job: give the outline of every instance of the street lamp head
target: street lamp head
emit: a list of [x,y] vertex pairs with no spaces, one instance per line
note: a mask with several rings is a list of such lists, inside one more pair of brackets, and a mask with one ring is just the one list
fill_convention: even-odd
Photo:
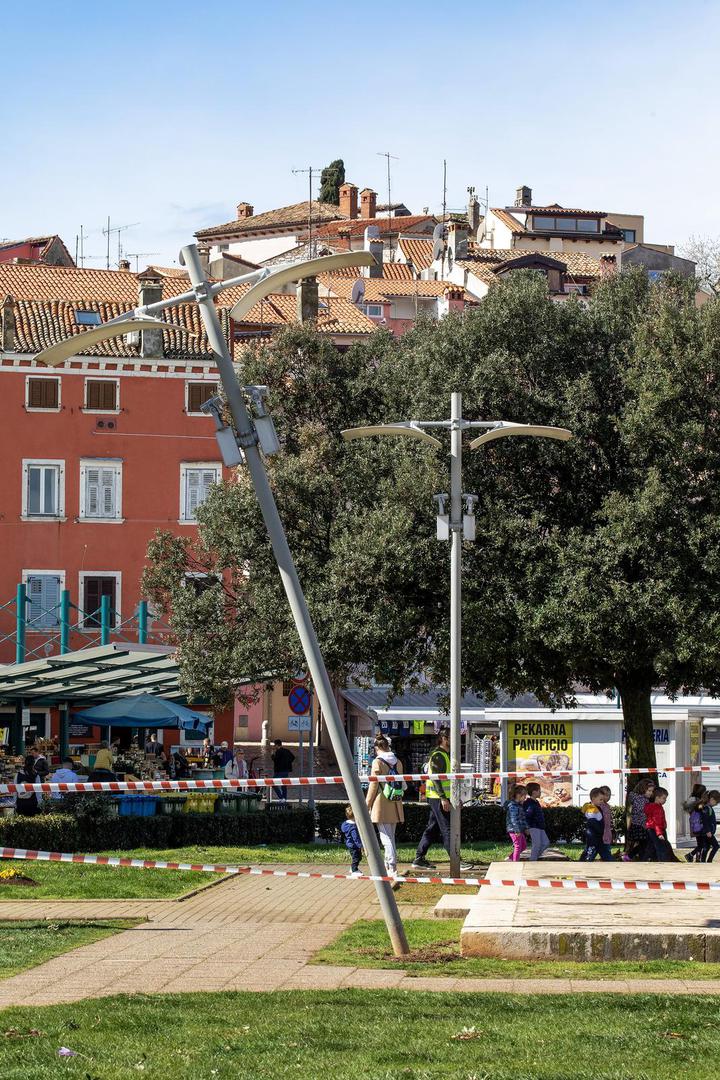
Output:
[[557,440],[566,441],[572,438],[572,432],[567,429],[549,426],[508,423],[509,422],[499,422],[498,426],[491,429],[470,442],[470,449],[475,449],[492,441],[511,436],[530,436],[551,438]]
[[182,333],[194,338],[198,336],[181,325],[146,316],[141,318],[129,318],[121,322],[111,322],[72,336],[40,352],[36,357],[36,362],[49,366],[57,366],[78,353],[94,345],[134,332],[154,330],[170,330]]
[[376,262],[369,252],[357,251],[355,252],[343,252],[285,266],[267,274],[254,284],[242,298],[230,309],[230,318],[239,322],[259,301],[286,284],[305,278],[347,267],[370,266]]
[[345,429],[341,433],[344,440],[349,441],[374,436],[403,436],[412,438],[423,442],[434,447],[442,447],[441,442],[410,422],[400,422],[393,424],[385,424]]

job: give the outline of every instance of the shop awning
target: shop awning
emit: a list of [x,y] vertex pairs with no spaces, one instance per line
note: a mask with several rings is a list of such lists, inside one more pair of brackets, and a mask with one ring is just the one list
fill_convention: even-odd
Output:
[[120,698],[84,711],[75,712],[74,717],[94,726],[120,728],[133,728],[142,727],[148,729],[175,728],[189,731],[202,730],[206,736],[213,717],[189,709],[175,702],[145,693],[136,696]]
[[36,706],[98,702],[145,693],[155,694],[174,700],[185,700],[179,684],[179,672],[174,648],[163,646],[115,642],[107,645],[7,666],[0,667],[0,702],[16,704],[23,701]]

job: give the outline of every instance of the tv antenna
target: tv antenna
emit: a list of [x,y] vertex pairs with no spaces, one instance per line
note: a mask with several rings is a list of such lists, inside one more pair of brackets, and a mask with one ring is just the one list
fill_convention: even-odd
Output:
[[308,174],[308,181],[309,185],[308,194],[308,251],[311,258],[313,251],[312,228],[313,176],[317,174],[320,170],[314,167],[310,166],[308,168],[292,169],[293,175],[304,174]]
[[110,235],[117,232],[118,254],[118,265],[122,256],[121,234],[125,231],[129,229],[137,226],[142,223],[137,222],[117,227],[111,227],[110,220],[109,214],[107,220],[107,226],[102,229],[102,233],[107,237],[106,264],[106,269],[110,269]]
[[382,156],[386,159],[387,167],[387,195],[388,203],[387,207],[388,219],[388,241],[389,253],[392,257],[393,251],[392,242],[391,225],[390,220],[392,216],[391,193],[391,160],[399,160],[399,158],[387,152],[377,152],[377,156]]
[[157,252],[146,252],[134,253],[126,252],[127,258],[135,258],[136,262],[136,273],[140,272],[139,271],[139,258],[143,257],[144,258],[155,256],[160,254]]

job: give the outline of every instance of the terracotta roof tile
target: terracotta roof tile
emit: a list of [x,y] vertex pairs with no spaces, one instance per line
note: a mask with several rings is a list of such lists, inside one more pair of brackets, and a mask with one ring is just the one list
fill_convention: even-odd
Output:
[[44,299],[79,298],[102,301],[116,301],[129,307],[137,306],[138,290],[136,276],[129,271],[86,269],[74,267],[59,267],[40,264],[0,264],[0,295],[11,295],[17,299],[40,300]]
[[492,208],[491,212],[501,223],[505,225],[516,235],[522,235],[526,230],[515,218],[512,214],[500,208]]
[[[199,230],[194,234],[199,239],[250,234],[254,232],[291,226],[306,226],[308,219],[308,201],[306,201],[271,210],[245,218],[236,219],[223,224]],[[342,217],[339,207],[332,204],[313,201],[312,206],[313,222],[329,222]]]
[[504,262],[529,256],[544,256],[564,264],[571,276],[592,279],[601,277],[600,259],[585,253],[570,251],[547,251],[536,249],[495,249],[475,248],[467,258],[457,260],[456,264],[472,273],[481,280],[489,284],[496,284],[498,279],[495,270]]
[[[447,288],[458,289],[458,285],[446,281],[404,280],[384,280],[380,278],[364,278],[364,301],[371,303],[402,297],[434,298],[444,295]],[[320,275],[320,281],[338,295],[349,298],[356,278],[352,279],[337,277],[333,275]],[[470,302],[477,299],[465,291],[465,299]]]
[[419,272],[429,267],[432,262],[432,249],[433,245],[432,240],[413,237],[407,237],[401,236],[398,241],[398,245],[406,260]]
[[326,238],[336,237],[341,229],[347,229],[353,237],[362,235],[368,226],[377,226],[381,236],[390,233],[394,235],[423,225],[434,226],[435,218],[429,215],[411,215],[400,217],[387,217],[344,219],[340,221],[333,221],[326,225],[320,226],[316,231],[316,235],[320,238]]
[[[412,267],[404,263],[396,263],[383,261],[382,272],[382,280],[386,281],[410,281],[414,279],[415,275]],[[360,276],[359,267],[346,267],[322,276],[329,278],[348,278],[354,281]]]

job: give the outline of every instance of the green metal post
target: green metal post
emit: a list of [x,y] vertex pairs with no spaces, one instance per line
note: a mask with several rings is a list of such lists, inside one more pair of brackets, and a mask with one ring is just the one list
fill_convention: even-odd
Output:
[[146,600],[140,600],[137,613],[138,623],[138,644],[147,644],[148,604]]
[[67,654],[70,650],[70,594],[69,590],[65,589],[61,591],[60,610],[60,648],[61,654]]
[[16,599],[16,663],[21,665],[25,660],[25,639],[27,614],[26,609],[27,600],[25,584],[17,584]]
[[111,619],[110,596],[104,594],[101,598],[101,644],[105,645],[109,644],[110,638],[110,623]]

